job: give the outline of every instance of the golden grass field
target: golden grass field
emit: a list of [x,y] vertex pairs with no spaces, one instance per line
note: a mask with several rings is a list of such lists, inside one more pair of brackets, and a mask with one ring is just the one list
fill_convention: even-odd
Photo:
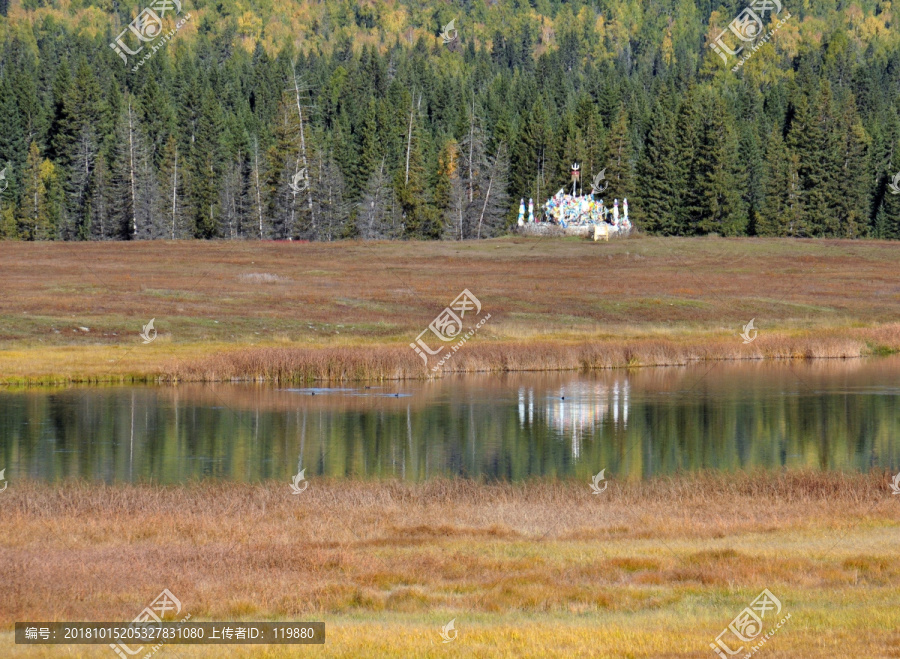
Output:
[[[171,589],[193,620],[325,620],[327,645],[312,647],[167,646],[162,656],[495,657],[715,657],[708,645],[764,587],[776,595],[791,618],[757,655],[769,657],[895,657],[900,655],[900,502],[890,494],[888,474],[853,475],[787,472],[682,476],[641,481],[611,481],[603,495],[593,495],[588,483],[569,481],[492,484],[442,479],[421,484],[312,479],[306,492],[292,496],[286,483],[243,484],[197,483],[181,486],[12,483],[0,500],[0,627],[4,656],[115,656],[105,646],[14,647],[10,630],[15,620],[130,620],[164,588]],[[458,640],[442,644],[439,630],[454,618]]]
[[[480,299],[491,319],[443,369],[465,372],[574,369],[683,363],[693,360],[842,357],[900,351],[900,293],[896,243],[873,241],[637,237],[600,244],[578,239],[508,238],[475,242],[318,243],[314,244],[242,242],[24,243],[0,242],[4,277],[0,305],[0,381],[7,383],[246,379],[269,380],[420,378],[429,374],[408,344],[466,287]],[[744,344],[738,334],[752,317],[760,335],[752,344]],[[145,346],[138,333],[153,317],[158,338]]]

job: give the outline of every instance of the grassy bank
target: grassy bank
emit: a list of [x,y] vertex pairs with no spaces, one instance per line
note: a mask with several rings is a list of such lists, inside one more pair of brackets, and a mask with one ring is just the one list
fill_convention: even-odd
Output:
[[[643,482],[610,480],[607,491],[594,496],[587,482],[496,484],[443,480],[418,485],[313,479],[301,495],[291,495],[287,482],[252,485],[201,483],[175,487],[11,482],[0,502],[0,522],[7,531],[0,540],[0,626],[4,645],[15,620],[130,620],[164,587],[172,591],[195,620],[325,620],[329,634],[324,656],[405,656],[472,655],[509,656],[712,657],[708,644],[765,587],[777,596],[792,619],[765,647],[765,656],[847,657],[896,655],[900,617],[895,584],[900,576],[900,509],[888,486],[889,476],[791,472],[681,476]],[[222,647],[178,648],[179,656],[221,656]],[[291,649],[245,648],[247,656],[293,656]],[[443,645],[439,629],[455,618],[458,641]],[[37,650],[18,648],[12,656],[44,656]]]
[[[0,382],[33,382],[355,378],[418,378],[431,376],[409,345],[464,288],[476,295],[491,318],[443,368],[443,372],[574,369],[684,363],[694,360],[849,357],[900,351],[900,298],[897,294],[896,243],[869,241],[638,238],[599,244],[584,241],[515,238],[466,243],[344,243],[330,244],[159,242],[61,244],[0,242],[0,258],[6,267],[0,307]],[[747,345],[738,334],[752,317],[760,334]],[[138,334],[152,317],[158,336],[146,345]]]

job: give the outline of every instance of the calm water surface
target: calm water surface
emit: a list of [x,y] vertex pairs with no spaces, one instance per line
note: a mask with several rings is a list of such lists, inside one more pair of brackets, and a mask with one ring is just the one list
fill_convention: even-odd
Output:
[[206,477],[244,481],[286,480],[303,468],[307,477],[397,478],[416,482],[440,475],[515,480],[537,477],[589,476],[606,467],[608,475],[637,478],[680,471],[802,467],[823,470],[861,470],[900,467],[900,356],[867,360],[830,360],[801,364],[745,363],[578,374],[527,374],[450,378],[435,382],[325,388],[295,388],[255,385],[203,385],[25,390],[0,392],[0,467],[9,479],[181,482]]

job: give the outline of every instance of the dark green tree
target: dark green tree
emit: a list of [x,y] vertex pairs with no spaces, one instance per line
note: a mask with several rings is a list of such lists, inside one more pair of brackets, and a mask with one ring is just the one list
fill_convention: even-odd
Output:
[[220,213],[218,185],[222,167],[223,139],[224,123],[220,106],[212,90],[207,88],[202,97],[194,141],[191,148],[189,165],[190,169],[191,192],[189,201],[194,223],[194,235],[199,238],[211,238],[219,235],[220,229],[219,221]]
[[636,224],[647,231],[667,235],[677,235],[681,229],[678,216],[679,201],[682,195],[682,183],[676,147],[677,143],[675,134],[674,117],[661,103],[656,103],[645,142],[644,150],[638,162],[637,171],[636,197],[633,207],[633,218]]

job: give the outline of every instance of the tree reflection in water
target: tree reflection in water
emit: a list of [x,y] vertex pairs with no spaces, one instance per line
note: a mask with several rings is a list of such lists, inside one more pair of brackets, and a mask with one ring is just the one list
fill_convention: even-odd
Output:
[[515,480],[537,477],[588,477],[605,467],[609,476],[637,478],[683,470],[800,467],[826,470],[896,468],[900,462],[900,416],[898,412],[900,356],[868,360],[825,360],[816,362],[719,364],[590,373],[538,373],[459,377],[385,385],[297,388],[256,385],[184,385],[169,387],[120,387],[25,390],[0,394],[0,461],[8,477],[53,480],[76,477],[106,481],[148,481],[169,483],[208,477],[253,481],[273,478],[287,482],[302,468],[309,479],[318,476],[422,480],[440,475]]

